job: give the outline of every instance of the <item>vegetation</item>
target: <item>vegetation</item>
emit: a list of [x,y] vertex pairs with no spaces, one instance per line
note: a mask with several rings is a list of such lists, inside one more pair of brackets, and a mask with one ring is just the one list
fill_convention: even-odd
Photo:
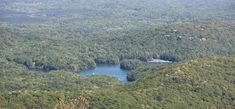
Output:
[[[22,1],[16,0],[0,0],[0,108],[18,109],[58,109],[62,108],[87,109],[107,109],[137,109],[142,108],[146,109],[167,108],[235,108],[235,65],[235,30],[235,0],[229,0],[127,0],[26,0]],[[85,69],[95,68],[97,64],[116,64],[120,63],[121,68],[131,70],[128,74],[129,83],[123,84],[115,78],[100,75],[81,78],[78,73]],[[172,61],[174,63],[165,65],[161,64],[147,64],[146,62],[151,58]]]
[[[69,106],[74,106],[74,108],[79,108],[79,105],[76,105],[79,101],[79,97],[83,97],[86,102],[85,106],[89,106],[89,108],[99,109],[100,108],[118,108],[116,109],[124,108],[122,109],[131,108],[141,108],[145,107],[150,108],[220,108],[232,108],[235,106],[234,101],[235,95],[234,82],[235,78],[234,73],[235,69],[235,57],[211,57],[211,58],[192,60],[176,64],[172,64],[160,69],[152,67],[150,68],[145,68],[145,71],[139,69],[136,71],[142,71],[143,75],[134,82],[124,85],[115,85],[114,87],[110,86],[110,87],[106,89],[100,88],[79,90],[70,92],[71,91],[43,91],[41,90],[35,91],[28,89],[27,90],[2,92],[0,97],[2,102],[1,102],[0,106],[4,108],[5,107],[39,108],[52,108],[56,106],[58,107],[62,104]],[[47,81],[58,82],[58,80],[47,79]],[[46,80],[44,78],[41,82]],[[37,86],[41,84],[35,84]],[[78,100],[77,102],[74,101]]]
[[[159,58],[167,60],[176,61],[216,55],[226,56],[233,55],[235,52],[234,46],[235,46],[234,30],[235,28],[233,23],[211,22],[209,23],[196,23],[198,24],[191,23],[177,24],[163,25],[139,30],[138,29],[108,32],[108,33],[97,34],[97,36],[91,36],[83,37],[81,36],[70,38],[68,36],[57,38],[57,36],[33,36],[30,34],[39,34],[36,32],[22,31],[24,34],[5,28],[1,28],[1,45],[3,45],[1,51],[1,57],[14,62],[25,65],[30,69],[38,69],[47,71],[52,70],[64,70],[76,72],[90,68],[94,68],[98,64],[115,64],[124,59],[137,59],[142,61],[146,61],[152,57],[159,55]],[[178,32],[173,32],[175,28]],[[181,34],[181,38],[176,38]],[[48,27],[40,27],[44,29]],[[39,31],[39,27],[35,30]],[[121,33],[126,32],[125,35]],[[101,34],[107,35],[105,37]],[[110,35],[115,34],[114,37]],[[32,27],[26,27],[29,29]],[[41,34],[46,34],[46,32]]]
[[[8,13],[11,19],[17,19],[17,22],[7,21],[10,19],[0,20],[1,42],[1,57],[24,65],[31,69],[37,69],[46,71],[55,70],[64,70],[76,72],[86,69],[93,68],[98,64],[115,64],[124,59],[137,59],[142,61],[146,61],[152,57],[158,57],[166,60],[177,61],[214,55],[233,55],[235,51],[233,47],[235,43],[234,34],[235,25],[233,19],[233,10],[230,5],[235,3],[230,0],[226,0],[222,2],[217,1],[210,5],[211,0],[194,2],[187,0],[183,2],[178,2],[174,0],[168,1],[161,0],[157,1],[150,0],[146,2],[146,6],[142,5],[142,1],[138,0],[119,0],[89,1],[85,0],[73,1],[52,1],[48,2],[39,0],[31,0],[27,1],[4,1],[3,8],[3,17],[8,17],[4,14]],[[43,22],[35,21],[30,23],[25,21],[25,16],[31,16],[30,19],[47,19]],[[207,10],[206,13],[198,13],[194,11],[198,9]],[[24,22],[19,22],[19,15],[23,16]],[[217,7],[222,8],[223,12],[218,11]],[[188,7],[188,2],[193,5]],[[159,10],[154,9],[159,5]],[[170,5],[167,8],[164,3]],[[14,12],[9,13],[10,9]],[[210,16],[214,18],[205,18]],[[174,7],[170,7],[173,3]],[[112,13],[117,11],[120,13]],[[201,2],[205,5],[200,5]],[[138,21],[139,18],[143,20]]]
[[168,65],[169,64],[145,64],[147,65],[143,65],[134,70],[133,70],[129,72],[128,73],[127,77],[128,81],[133,82],[131,81],[136,81],[136,80],[141,78],[147,75],[150,75],[151,74],[150,71],[152,72],[157,71],[164,69],[166,69]]
[[122,69],[129,70],[133,70],[142,65],[142,62],[138,60],[123,60],[120,65],[121,70]]

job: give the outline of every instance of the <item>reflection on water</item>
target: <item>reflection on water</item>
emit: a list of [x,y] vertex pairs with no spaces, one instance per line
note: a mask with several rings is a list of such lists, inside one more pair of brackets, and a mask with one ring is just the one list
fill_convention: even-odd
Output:
[[123,82],[128,82],[127,79],[127,73],[128,71],[120,69],[120,64],[116,64],[118,65],[98,65],[95,69],[91,69],[80,72],[80,76],[83,77],[89,76],[92,75],[105,75],[113,77],[115,77],[119,80]]

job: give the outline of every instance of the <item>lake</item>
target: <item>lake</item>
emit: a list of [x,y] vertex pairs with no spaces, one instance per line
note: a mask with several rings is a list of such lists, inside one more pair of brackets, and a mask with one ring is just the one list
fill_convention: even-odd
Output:
[[95,69],[83,70],[85,71],[80,72],[80,75],[81,77],[85,77],[93,75],[106,75],[112,77],[114,77],[121,81],[126,83],[127,81],[128,83],[127,76],[127,72],[129,71],[120,69],[120,64],[115,64],[117,65],[97,65]]
[[[128,82],[127,77],[128,70],[124,70],[120,68],[120,64],[116,64],[108,65],[110,64],[107,64],[103,65],[97,65],[96,68],[92,69],[85,70],[80,72],[80,76],[82,77],[86,77],[94,75],[106,75],[112,77],[114,77],[123,82],[126,83]],[[158,59],[154,59],[150,61],[147,62],[151,64],[172,63],[171,61],[162,60]],[[49,72],[45,70],[35,69],[30,69],[31,72]]]

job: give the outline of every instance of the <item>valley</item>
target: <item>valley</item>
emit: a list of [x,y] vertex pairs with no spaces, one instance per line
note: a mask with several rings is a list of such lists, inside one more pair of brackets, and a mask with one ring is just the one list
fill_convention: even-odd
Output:
[[235,1],[231,0],[116,0],[26,0],[22,1],[16,0],[0,0],[0,109],[164,109],[203,109],[207,108],[216,109],[234,109],[235,105],[235,65]]

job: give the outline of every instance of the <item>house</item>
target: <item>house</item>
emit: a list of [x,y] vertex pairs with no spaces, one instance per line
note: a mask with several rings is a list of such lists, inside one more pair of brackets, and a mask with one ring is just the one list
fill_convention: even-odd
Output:
[[200,38],[200,41],[203,42],[207,41],[207,38]]
[[182,36],[177,36],[177,40],[181,40],[182,38]]
[[168,35],[164,35],[164,36],[169,38],[171,36],[167,34]]
[[192,40],[194,39],[194,37],[190,37],[187,39]]

